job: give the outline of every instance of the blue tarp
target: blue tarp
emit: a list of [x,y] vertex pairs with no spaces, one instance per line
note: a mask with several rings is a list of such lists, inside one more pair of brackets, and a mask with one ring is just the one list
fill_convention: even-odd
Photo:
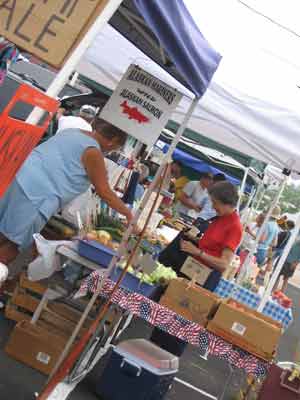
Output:
[[[221,170],[208,164],[207,162],[193,156],[189,154],[182,150],[176,148],[172,156],[173,160],[180,161],[183,165],[196,171],[202,173],[208,172],[213,174],[222,173],[225,175],[227,180],[235,185],[240,185],[241,181],[234,177],[225,173]],[[159,149],[166,153],[170,145],[166,144],[162,149],[159,145]],[[251,191],[251,185],[247,184],[246,189],[247,193]]]
[[220,62],[221,57],[209,44],[203,36],[186,7],[182,0],[134,0],[135,4],[138,10],[154,33],[178,71],[187,83],[189,88],[197,97],[201,97],[205,92]]

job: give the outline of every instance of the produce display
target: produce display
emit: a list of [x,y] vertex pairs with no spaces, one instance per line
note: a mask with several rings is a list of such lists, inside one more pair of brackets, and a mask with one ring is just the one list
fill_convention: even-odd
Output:
[[277,290],[276,292],[275,290],[272,296],[272,299],[285,308],[291,308],[293,303],[292,304],[292,300],[283,293],[281,291]]
[[106,230],[92,230],[86,234],[86,239],[88,240],[92,240],[96,241],[101,244],[114,250],[118,250],[119,244],[118,242],[114,241],[111,233]]
[[[129,265],[128,272],[136,276],[141,282],[146,283],[152,285],[159,285],[164,286],[168,285],[170,281],[177,278],[177,274],[170,267],[166,267],[163,265],[157,262],[157,267],[153,273],[149,274],[144,274],[140,269],[136,269]],[[119,265],[122,268],[124,268],[126,264],[125,262]]]

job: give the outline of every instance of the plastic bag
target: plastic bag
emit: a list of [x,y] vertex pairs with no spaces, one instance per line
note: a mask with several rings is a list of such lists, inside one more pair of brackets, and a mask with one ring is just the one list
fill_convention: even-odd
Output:
[[29,264],[28,269],[28,278],[33,281],[36,281],[50,277],[54,272],[60,269],[60,259],[56,252],[57,248],[62,245],[68,246],[73,242],[67,241],[54,241],[46,240],[42,235],[38,234],[33,235],[35,242],[39,255],[34,261]]
[[77,197],[63,208],[62,213],[63,218],[77,226],[77,212],[79,212],[82,219],[86,223],[88,215],[95,207],[96,200],[92,193],[91,188],[89,188],[86,192],[82,194]]

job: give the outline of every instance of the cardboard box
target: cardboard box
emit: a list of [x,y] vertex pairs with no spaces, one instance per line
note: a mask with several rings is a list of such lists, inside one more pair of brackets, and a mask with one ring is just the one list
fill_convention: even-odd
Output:
[[212,332],[239,347],[258,357],[268,361],[274,358],[280,338],[282,333],[281,324],[264,315],[241,304],[232,300],[228,300],[220,305],[213,319],[208,324],[207,329]]
[[53,332],[47,326],[42,326],[34,325],[26,321],[22,321],[17,324],[14,329],[5,348],[6,353],[21,362],[34,368],[47,375],[52,371],[67,342],[68,338]]
[[212,318],[221,300],[218,296],[204,289],[197,286],[190,286],[190,281],[183,279],[176,279],[171,281],[166,292],[159,303],[161,304],[187,319],[203,326],[206,326],[208,319]]

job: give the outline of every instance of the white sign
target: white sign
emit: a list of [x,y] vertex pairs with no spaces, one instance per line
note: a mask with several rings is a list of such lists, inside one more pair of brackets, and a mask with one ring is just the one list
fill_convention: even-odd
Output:
[[168,121],[173,111],[178,104],[182,96],[179,92],[142,69],[138,66],[132,64],[128,69],[117,87],[103,109],[100,115],[103,119],[118,127],[148,146],[154,145],[162,130]]
[[205,283],[209,276],[212,271],[212,269],[206,266],[192,257],[188,256],[182,267],[180,271],[182,273],[202,286]]

